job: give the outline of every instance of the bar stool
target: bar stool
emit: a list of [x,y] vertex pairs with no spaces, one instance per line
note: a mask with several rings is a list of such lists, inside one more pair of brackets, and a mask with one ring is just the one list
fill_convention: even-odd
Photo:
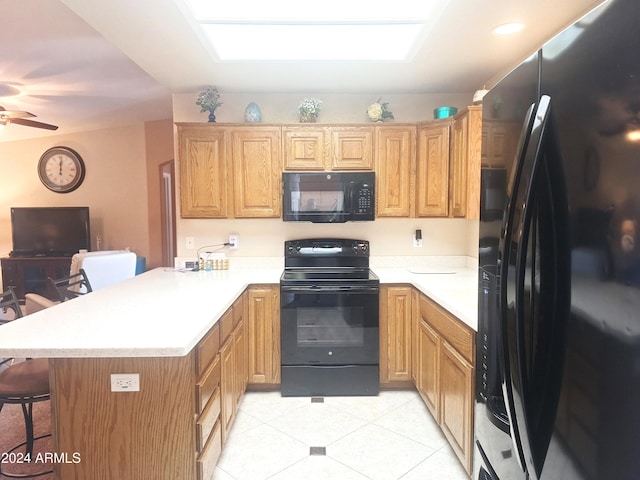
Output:
[[[0,367],[5,367],[0,373],[0,413],[5,404],[21,404],[25,424],[26,440],[5,453],[11,453],[25,446],[25,454],[33,460],[33,451],[34,441],[50,436],[51,434],[42,435],[34,438],[33,415],[33,403],[50,400],[48,359],[28,359],[16,363],[10,358],[0,361]],[[22,312],[14,290],[10,289],[0,294],[0,308],[4,313],[11,309],[14,313],[14,320],[23,317]],[[29,478],[36,477],[51,473],[53,469],[39,473],[15,474],[2,471],[2,463],[0,463],[0,477],[15,478]],[[1,323],[8,323],[6,320]]]

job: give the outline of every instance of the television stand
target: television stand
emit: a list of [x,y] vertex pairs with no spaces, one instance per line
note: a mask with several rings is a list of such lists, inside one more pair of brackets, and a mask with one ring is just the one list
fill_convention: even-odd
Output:
[[58,300],[57,293],[48,280],[49,276],[54,279],[68,276],[70,271],[71,257],[30,256],[30,257],[11,256],[0,258],[2,277],[3,291],[6,291],[9,287],[13,287],[18,298],[23,304],[26,293],[36,293],[52,300]]

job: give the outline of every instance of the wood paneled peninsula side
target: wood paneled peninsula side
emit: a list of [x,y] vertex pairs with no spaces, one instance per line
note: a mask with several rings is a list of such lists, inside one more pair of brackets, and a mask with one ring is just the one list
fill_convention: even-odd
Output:
[[[235,268],[220,271],[182,272],[161,268],[150,271],[121,283],[28,316],[3,326],[0,338],[0,356],[49,358],[54,446],[58,453],[78,453],[81,462],[55,465],[58,480],[97,478],[106,479],[139,478],[195,480],[210,479],[231,427],[245,388],[277,388],[279,381],[279,279],[282,267],[270,268]],[[437,299],[443,283],[404,270],[380,273],[381,279],[408,284]],[[453,302],[462,294],[476,297],[474,270],[460,268],[455,289],[441,293],[439,302]],[[111,392],[111,374],[139,373],[140,391]],[[456,313],[474,326],[475,313],[471,305]]]

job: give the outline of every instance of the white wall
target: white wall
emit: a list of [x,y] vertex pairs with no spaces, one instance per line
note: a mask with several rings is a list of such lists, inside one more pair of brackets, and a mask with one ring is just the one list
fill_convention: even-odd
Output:
[[[284,240],[324,236],[365,239],[370,241],[372,255],[464,255],[477,257],[478,221],[444,219],[384,218],[373,222],[349,223],[336,225],[284,222],[280,219],[253,219],[233,220],[185,219],[177,218],[177,247],[179,256],[195,257],[196,250],[185,249],[186,236],[194,237],[196,247],[227,242],[229,233],[238,233],[241,237],[241,248],[237,251],[225,249],[229,256],[282,256]],[[329,123],[361,123],[367,121],[366,107],[377,100],[379,96],[317,93],[285,94],[226,94],[222,92],[223,105],[216,111],[217,123],[244,123],[244,111],[249,102],[255,102],[261,107],[264,123],[298,123],[297,107],[302,98],[312,96],[324,101],[318,122]],[[472,93],[455,95],[381,95],[384,102],[388,102],[397,122],[414,122],[433,118],[433,109],[439,106],[449,105],[461,108],[472,103]],[[207,122],[207,117],[195,103],[197,93],[187,94],[175,94],[173,98],[174,122]],[[412,247],[412,235],[416,228],[423,229],[423,248]]]
[[[145,137],[144,124],[64,135],[42,137],[23,141],[0,143],[0,173],[2,180],[0,190],[0,255],[5,256],[12,250],[10,219],[10,207],[25,206],[89,206],[91,218],[92,248],[96,248],[96,235],[100,234],[102,238],[102,249],[117,249],[129,247],[138,254],[145,255],[149,248],[149,238],[147,208],[147,179],[145,157]],[[75,191],[64,194],[54,193],[45,188],[39,180],[37,169],[39,159],[43,152],[53,146],[67,146],[77,151],[83,159],[86,166],[86,176],[83,184]]]

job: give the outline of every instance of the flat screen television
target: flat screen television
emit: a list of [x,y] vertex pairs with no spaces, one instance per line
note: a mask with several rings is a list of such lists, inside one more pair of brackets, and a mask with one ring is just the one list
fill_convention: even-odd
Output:
[[13,207],[11,211],[11,217],[13,248],[10,256],[71,256],[81,250],[90,250],[90,226],[89,207]]

